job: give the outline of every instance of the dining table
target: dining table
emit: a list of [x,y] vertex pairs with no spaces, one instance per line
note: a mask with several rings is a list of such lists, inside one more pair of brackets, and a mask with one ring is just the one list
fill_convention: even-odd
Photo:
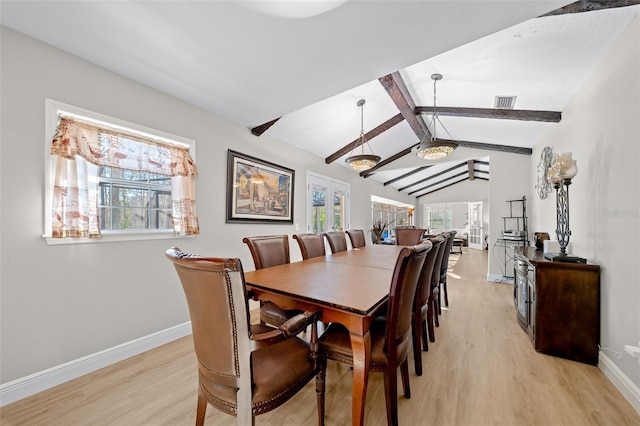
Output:
[[300,261],[251,271],[245,273],[245,280],[247,288],[255,299],[262,301],[271,301],[286,309],[297,309],[320,312],[320,321],[325,323],[336,322],[345,326],[349,331],[353,356],[352,425],[363,425],[365,404],[371,352],[371,340],[369,329],[377,312],[384,306],[388,300],[392,276],[398,255],[404,246],[393,245],[368,245],[363,247],[330,254]]

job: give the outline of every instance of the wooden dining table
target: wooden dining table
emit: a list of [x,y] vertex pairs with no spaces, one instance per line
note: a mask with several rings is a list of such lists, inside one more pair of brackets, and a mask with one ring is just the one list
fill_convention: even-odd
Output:
[[262,269],[245,273],[246,285],[256,299],[264,301],[269,300],[286,309],[298,309],[321,312],[320,320],[325,323],[334,322],[342,324],[349,330],[353,356],[352,419],[353,425],[363,425],[365,404],[371,352],[371,340],[369,329],[376,313],[388,301],[391,279],[397,257],[403,246],[387,245],[370,245],[364,247],[287,264]]

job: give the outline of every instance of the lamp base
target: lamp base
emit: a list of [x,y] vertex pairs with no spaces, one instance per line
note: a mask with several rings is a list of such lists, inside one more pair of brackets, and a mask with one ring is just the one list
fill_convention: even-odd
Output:
[[544,258],[555,262],[578,263],[586,264],[587,260],[584,258],[558,253],[545,253]]

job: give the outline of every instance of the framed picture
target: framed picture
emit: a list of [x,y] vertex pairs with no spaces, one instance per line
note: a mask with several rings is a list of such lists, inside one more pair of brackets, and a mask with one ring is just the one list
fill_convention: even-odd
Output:
[[293,224],[294,170],[287,168],[253,157],[230,150],[228,150],[227,169],[227,209],[226,222],[255,223],[272,223]]

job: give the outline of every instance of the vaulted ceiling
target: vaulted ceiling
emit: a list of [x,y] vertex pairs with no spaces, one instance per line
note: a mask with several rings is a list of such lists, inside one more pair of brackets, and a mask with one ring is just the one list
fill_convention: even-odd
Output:
[[[267,134],[343,166],[360,132],[359,99],[364,99],[364,129],[372,149],[383,158],[382,166],[361,175],[417,197],[470,178],[490,179],[490,156],[495,150],[527,155],[546,130],[561,118],[564,107],[640,9],[639,0],[604,0],[571,2],[559,0],[475,1],[394,0],[380,1],[140,1],[110,2],[0,1],[0,23],[53,45],[84,59],[245,126],[268,143]],[[461,147],[439,162],[425,162],[410,152],[423,136],[433,130],[430,113],[434,105],[432,73],[444,75],[437,84],[438,136],[459,141]],[[494,110],[495,97],[515,97],[514,110]]]

